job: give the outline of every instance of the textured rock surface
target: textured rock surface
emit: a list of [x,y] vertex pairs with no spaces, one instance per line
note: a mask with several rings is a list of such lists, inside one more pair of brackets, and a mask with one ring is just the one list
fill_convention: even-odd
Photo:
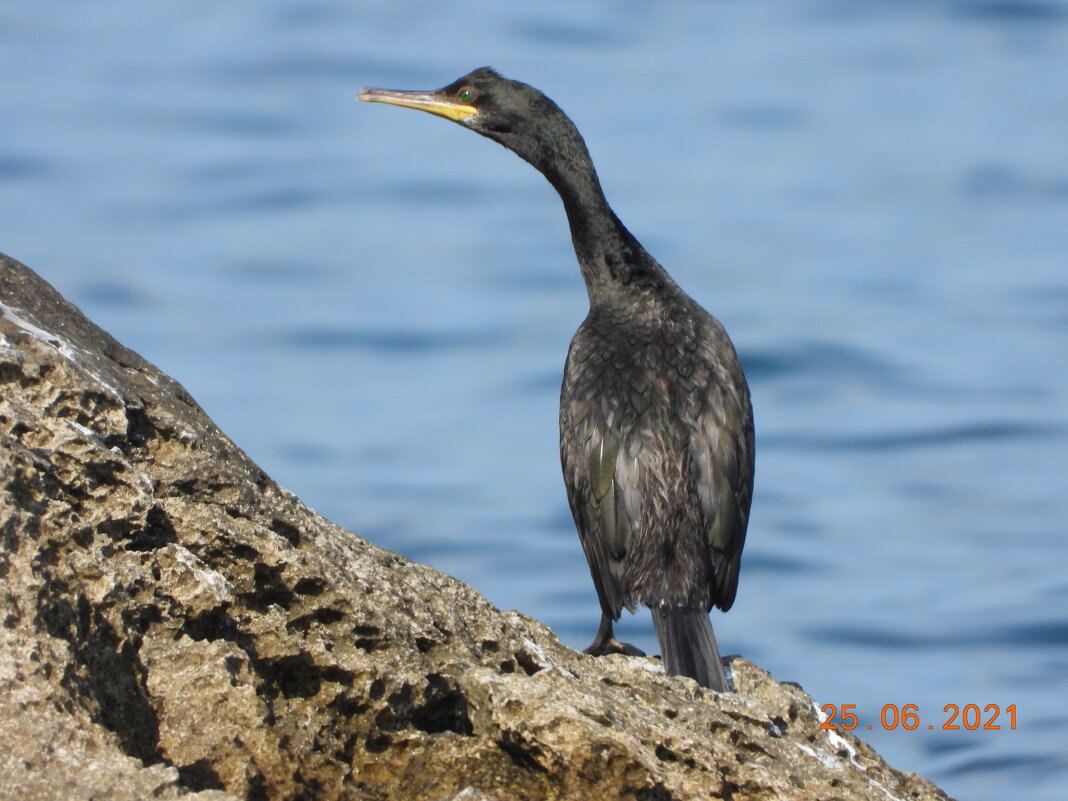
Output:
[[23,265],[0,256],[0,799],[50,798],[461,799],[942,799],[945,795],[921,777],[893,770],[855,738],[821,730],[812,698],[738,658],[731,665],[738,693],[718,697],[687,679],[664,677],[654,659],[590,658],[562,646],[548,629],[516,612],[500,612],[468,586],[375,546],[317,516],[272,481],[221,433],[180,386],[96,327]]

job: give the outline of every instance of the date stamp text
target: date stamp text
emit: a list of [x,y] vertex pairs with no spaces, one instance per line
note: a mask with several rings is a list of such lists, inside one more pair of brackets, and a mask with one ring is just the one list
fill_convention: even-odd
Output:
[[[914,704],[897,705],[888,703],[881,708],[880,721],[884,730],[904,729],[909,730],[925,729],[930,730],[987,730],[1016,729],[1016,704],[1008,705],[1003,710],[996,704],[988,704],[982,708],[976,704],[957,705],[952,703],[944,705],[943,714],[936,723],[923,724],[918,706]],[[855,730],[860,724],[855,704],[824,704],[820,708],[827,717],[821,724],[819,728],[831,730]],[[866,725],[866,729],[872,729],[874,725]]]

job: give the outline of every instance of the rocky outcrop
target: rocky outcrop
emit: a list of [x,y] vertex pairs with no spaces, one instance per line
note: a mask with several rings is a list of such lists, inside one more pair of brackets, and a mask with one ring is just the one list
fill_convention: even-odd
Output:
[[221,432],[178,384],[103,332],[25,266],[0,256],[0,796],[4,799],[122,799],[195,797],[201,799],[692,799],[945,799],[937,788],[916,775],[895,771],[859,739],[820,729],[817,707],[798,686],[779,683],[740,657],[730,663],[738,694],[717,695],[684,678],[667,678],[653,658],[588,657],[561,645],[550,630],[519,613],[499,611],[461,582],[375,546],[317,516],[275,483]]

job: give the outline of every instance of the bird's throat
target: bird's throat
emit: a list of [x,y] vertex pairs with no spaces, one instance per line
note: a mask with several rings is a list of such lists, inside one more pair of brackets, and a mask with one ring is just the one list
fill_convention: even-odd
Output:
[[599,204],[570,203],[567,197],[562,193],[576,255],[587,289],[591,304],[635,292],[658,292],[675,285],[668,275],[621,222],[601,195]]

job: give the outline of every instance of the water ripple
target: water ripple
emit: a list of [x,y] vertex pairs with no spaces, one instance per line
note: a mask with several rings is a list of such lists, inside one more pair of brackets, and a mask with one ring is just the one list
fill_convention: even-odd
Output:
[[1063,5],[1056,2],[1044,2],[1040,0],[970,0],[969,2],[957,2],[953,8],[957,17],[999,22],[1042,22],[1063,20],[1066,15]]
[[1032,755],[1018,754],[994,757],[988,754],[984,754],[957,764],[944,771],[949,775],[957,775],[981,773],[998,773],[1004,771],[1025,771],[1030,779],[1034,773],[1052,775],[1063,770],[1066,765],[1065,760],[1055,755]]
[[464,349],[477,349],[496,345],[505,340],[502,332],[494,330],[414,331],[402,329],[349,329],[337,327],[307,327],[280,333],[277,339],[281,344],[294,347],[317,349],[363,349],[394,354],[409,354]]
[[55,161],[33,156],[23,156],[3,155],[0,158],[0,180],[25,180],[42,178],[55,170]]
[[802,108],[792,106],[770,105],[755,105],[737,106],[723,110],[719,115],[726,124],[743,128],[762,130],[775,130],[782,131],[799,129],[807,122],[808,116]]
[[1031,176],[1010,165],[998,163],[984,163],[975,165],[965,172],[960,182],[960,192],[967,198],[981,200],[1018,200],[1031,199],[1061,201],[1068,200],[1068,176]]
[[970,443],[1039,438],[1063,434],[1064,426],[1011,421],[988,421],[929,428],[846,436],[809,436],[797,434],[762,437],[761,444],[766,447],[796,450],[836,452],[849,451],[873,451],[884,452]]
[[888,376],[900,371],[895,365],[861,348],[827,342],[799,343],[796,347],[765,350],[748,350],[739,355],[747,376],[752,380],[771,380],[789,377],[799,374],[844,375],[886,381]]
[[747,553],[743,558],[743,568],[746,573],[761,572],[776,574],[794,574],[807,572],[814,574],[820,569],[820,565],[815,562],[779,555],[773,555],[759,552],[751,554]]
[[839,626],[812,627],[807,630],[807,635],[815,640],[865,648],[892,650],[906,649],[913,650],[948,650],[979,649],[1016,645],[1038,648],[1064,649],[1068,640],[1068,618],[1067,620],[987,627],[979,629],[946,631],[929,634],[920,634],[875,627]]
[[570,25],[557,21],[538,20],[521,23],[514,26],[515,33],[520,37],[534,42],[551,44],[555,46],[568,45],[586,47],[605,47],[622,42],[624,37],[603,27],[591,25],[572,24]]
[[84,301],[88,301],[96,305],[109,306],[132,309],[144,309],[148,304],[148,297],[127,285],[116,281],[98,280],[82,285],[78,296]]
[[[239,61],[217,61],[205,69],[209,80],[235,82],[245,85],[262,85],[283,80],[292,81],[305,79],[309,82],[335,81],[339,83],[352,83],[354,76],[378,74],[386,66],[386,62],[369,60],[358,56],[303,52],[294,54],[281,54],[261,59],[251,58]],[[397,71],[390,66],[390,74]]]
[[388,184],[376,190],[376,194],[407,205],[423,205],[438,207],[444,204],[459,203],[467,203],[484,198],[488,193],[484,187],[468,180],[459,180],[439,181],[425,180],[413,181],[391,180]]

